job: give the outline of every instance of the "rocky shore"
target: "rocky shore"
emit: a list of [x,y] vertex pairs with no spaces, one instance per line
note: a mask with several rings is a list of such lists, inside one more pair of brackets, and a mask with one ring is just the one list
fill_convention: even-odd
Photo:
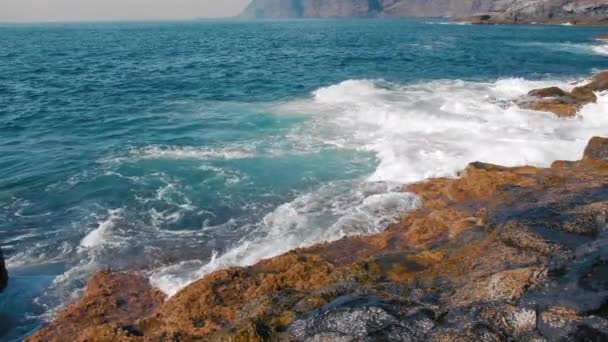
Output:
[[8,274],[5,263],[2,251],[0,249],[0,293],[7,287],[8,283]]
[[253,0],[239,17],[246,18],[358,18],[364,17],[369,18],[379,17],[383,18],[430,17],[463,18],[456,21],[478,24],[559,24],[582,25],[608,25],[608,0],[444,0]]
[[553,87],[531,90],[528,95],[533,100],[529,101],[524,101],[524,106],[534,110],[550,112],[554,113],[559,117],[570,117],[575,116],[580,109],[585,105],[591,103],[595,103],[597,100],[596,92],[608,90],[608,71],[597,74],[589,83],[575,87],[569,92],[557,87]]
[[557,161],[549,168],[521,167],[510,168],[481,163],[471,163],[458,178],[438,178],[407,186],[402,190],[417,193],[423,204],[383,233],[367,237],[353,237],[290,252],[245,268],[232,268],[210,274],[167,299],[140,275],[105,271],[93,276],[83,299],[64,309],[51,324],[34,335],[28,341],[410,341],[496,341],[511,340],[534,341],[608,341],[608,138],[594,137],[589,143],[580,161]]
[[455,20],[458,22],[465,22],[473,24],[541,24],[558,25],[560,24],[586,26],[601,26],[608,25],[608,1],[604,0],[542,0],[538,1],[522,0],[516,0],[512,1],[497,1],[490,11]]

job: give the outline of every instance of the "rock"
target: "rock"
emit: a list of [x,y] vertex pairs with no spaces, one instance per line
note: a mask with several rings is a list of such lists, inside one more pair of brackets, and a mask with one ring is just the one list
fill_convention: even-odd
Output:
[[549,168],[507,167],[473,162],[456,178],[438,178],[403,187],[421,197],[421,205],[384,232],[368,237],[352,237],[295,251],[245,267],[236,267],[212,273],[188,286],[167,301],[142,278],[133,274],[102,272],[92,278],[84,298],[66,309],[46,328],[38,332],[30,341],[269,341],[372,341],[501,341],[606,340],[606,315],[608,308],[608,165],[605,161],[608,138],[592,138],[582,161],[556,162]]
[[476,302],[485,301],[493,301],[512,300],[520,298],[524,294],[526,290],[538,283],[544,272],[542,269],[530,267],[531,268],[523,268],[499,272],[478,281],[471,283],[456,291],[455,295],[452,297],[451,302],[455,307],[469,305]]
[[484,24],[488,23],[491,18],[491,15],[485,14],[481,14],[483,15],[477,15],[461,18],[454,20],[454,22],[462,23],[477,24]]
[[[96,274],[89,280],[84,297],[77,303],[66,307],[47,328],[41,330],[26,340],[30,342],[45,341],[88,340],[84,336],[94,330],[98,341],[112,341],[116,335],[135,335],[139,334],[138,330],[132,326],[131,322],[148,315],[164,302],[164,295],[159,291],[151,287],[147,279],[139,275],[107,271],[103,271]],[[109,337],[106,339],[101,339],[104,335]],[[117,331],[116,327],[121,327]]]
[[580,104],[573,102],[566,101],[561,99],[549,99],[547,100],[542,100],[534,102],[529,106],[530,109],[538,111],[549,112],[556,114],[558,117],[563,118],[574,117],[577,113],[581,106]]
[[529,92],[528,95],[530,96],[542,98],[551,97],[561,97],[568,96],[568,93],[558,87],[548,87],[546,88],[536,89]]
[[603,35],[599,35],[596,39],[604,40],[608,40],[608,34],[601,34]]
[[608,138],[597,137],[593,137],[588,144],[584,152],[584,159],[599,160],[608,161]]
[[468,0],[253,0],[240,16],[247,18],[316,18],[339,17],[438,17],[461,18],[456,21],[478,24],[546,23],[551,24],[569,23],[575,25],[607,25],[608,0],[597,0],[592,2],[585,0],[546,0],[542,1],[524,0],[480,0],[476,1]]
[[596,75],[589,84],[585,85],[584,87],[592,91],[599,92],[608,90],[608,71],[604,71]]
[[551,112],[555,114],[559,117],[570,117],[575,116],[578,111],[583,106],[597,101],[597,97],[594,92],[600,92],[608,89],[608,72],[603,72],[598,74],[587,84],[573,88],[571,92],[566,92],[557,87],[553,87],[537,89],[530,91],[527,95],[540,98],[527,104],[528,108],[539,111]]
[[354,297],[347,296],[338,298],[333,302],[298,319],[289,328],[289,333],[294,341],[319,340],[345,341],[360,340],[399,341],[408,341],[421,340],[435,325],[435,313],[431,310],[416,304],[393,300],[389,300],[371,297]]
[[3,255],[1,249],[0,251],[0,293],[7,287],[8,283],[8,274],[5,263]]
[[588,84],[587,86],[575,87],[571,92],[569,96],[575,101],[579,102],[579,103],[583,104],[591,102],[596,102],[597,98],[592,89]]

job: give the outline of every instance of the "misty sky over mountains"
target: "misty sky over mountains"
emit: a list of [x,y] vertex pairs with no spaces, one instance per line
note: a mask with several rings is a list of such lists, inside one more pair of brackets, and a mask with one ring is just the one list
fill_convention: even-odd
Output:
[[239,14],[250,0],[107,0],[0,0],[0,21],[57,21],[120,20],[171,19],[184,19],[202,17],[230,17]]

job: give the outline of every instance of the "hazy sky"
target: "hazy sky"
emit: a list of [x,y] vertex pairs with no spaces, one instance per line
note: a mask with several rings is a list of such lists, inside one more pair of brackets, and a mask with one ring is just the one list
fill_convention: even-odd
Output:
[[0,0],[0,20],[7,21],[50,21],[73,20],[110,20],[133,19],[170,19],[204,17],[224,17],[236,15],[245,7],[250,0]]

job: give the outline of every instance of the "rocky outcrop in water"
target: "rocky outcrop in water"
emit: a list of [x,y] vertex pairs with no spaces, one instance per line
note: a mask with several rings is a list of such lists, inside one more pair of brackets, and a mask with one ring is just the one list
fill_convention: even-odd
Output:
[[479,15],[461,19],[458,21],[465,22],[469,22],[475,24],[509,24],[526,23],[549,24],[595,25],[608,25],[608,0],[516,0],[510,2],[507,6],[501,5]]
[[3,255],[1,249],[0,251],[0,293],[7,287],[8,281],[8,274],[5,263]]
[[417,192],[424,204],[382,233],[366,237],[353,237],[290,252],[245,268],[232,268],[213,273],[190,285],[162,304],[162,296],[139,277],[122,273],[103,272],[94,277],[83,299],[64,310],[50,326],[37,333],[29,341],[308,341],[503,341],[507,340],[538,341],[602,341],[608,338],[608,139],[596,137],[591,140],[582,159],[574,162],[558,161],[549,168],[521,167],[510,168],[481,163],[470,164],[458,178],[439,178],[404,187],[404,191]]
[[459,21],[479,24],[490,23],[563,23],[595,25],[603,25],[608,24],[608,0],[253,0],[240,16],[247,18],[320,18],[343,17],[441,17],[464,18]]
[[531,90],[528,95],[534,99],[534,100],[525,104],[528,108],[541,111],[551,112],[555,114],[559,117],[570,117],[575,116],[582,107],[587,104],[597,102],[596,92],[600,92],[608,90],[608,72],[602,72],[597,75],[587,84],[573,88],[569,93],[557,87],[553,87]]

